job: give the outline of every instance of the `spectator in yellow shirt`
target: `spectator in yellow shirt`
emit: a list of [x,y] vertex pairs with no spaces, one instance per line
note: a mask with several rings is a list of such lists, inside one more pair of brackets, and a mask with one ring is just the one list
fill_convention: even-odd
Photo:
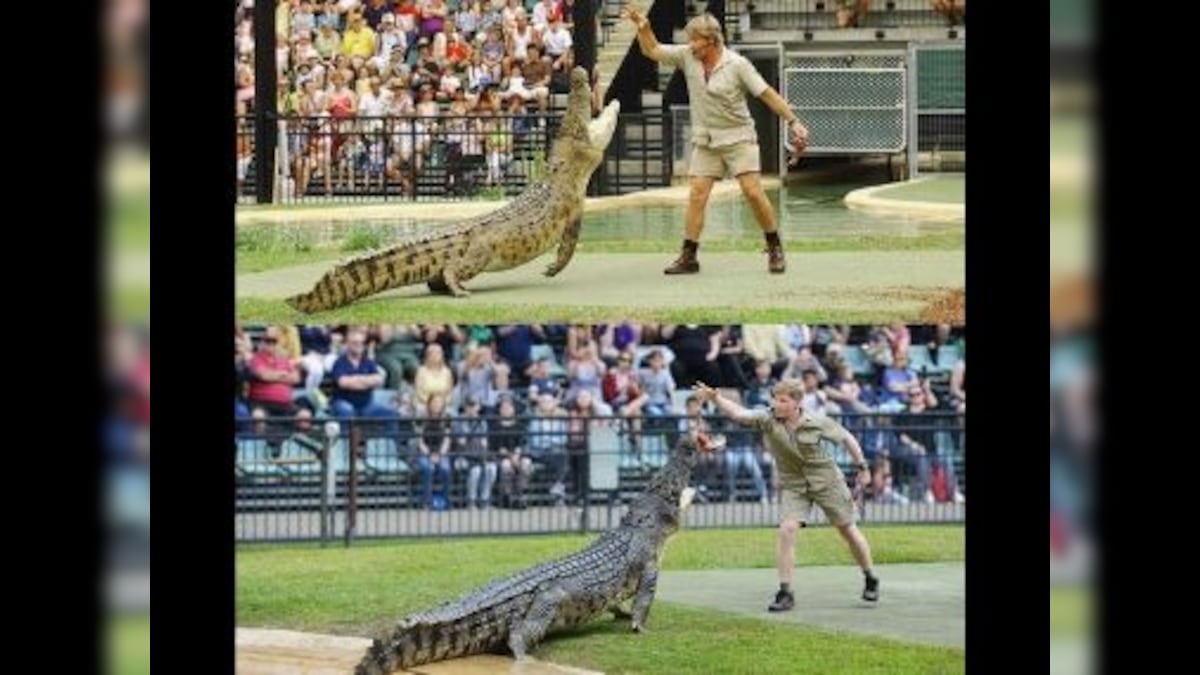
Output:
[[366,25],[364,19],[361,14],[356,13],[351,15],[348,28],[342,37],[341,53],[351,57],[352,61],[357,58],[363,61],[374,56],[376,47],[376,33]]

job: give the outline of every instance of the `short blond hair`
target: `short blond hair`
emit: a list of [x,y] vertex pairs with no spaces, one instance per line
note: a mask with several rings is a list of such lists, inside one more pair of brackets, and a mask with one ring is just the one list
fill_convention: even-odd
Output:
[[720,24],[716,18],[711,14],[707,12],[696,16],[687,22],[684,29],[689,38],[696,37],[714,39],[719,46],[724,44],[723,32]]
[[780,380],[772,389],[772,396],[784,395],[798,402],[802,401],[805,394],[805,389],[802,380],[791,378]]

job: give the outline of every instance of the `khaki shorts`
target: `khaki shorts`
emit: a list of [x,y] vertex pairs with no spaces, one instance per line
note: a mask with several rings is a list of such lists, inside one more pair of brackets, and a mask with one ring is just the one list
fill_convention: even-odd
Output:
[[807,523],[809,514],[814,503],[821,508],[830,523],[835,526],[842,526],[857,522],[857,509],[850,491],[844,480],[839,480],[819,490],[804,490],[790,486],[781,486],[781,520],[795,520],[803,524]]
[[743,142],[732,145],[715,148],[693,144],[689,166],[689,177],[711,177],[722,180],[728,174],[736,177],[749,172],[761,172],[760,157],[760,146],[756,143]]

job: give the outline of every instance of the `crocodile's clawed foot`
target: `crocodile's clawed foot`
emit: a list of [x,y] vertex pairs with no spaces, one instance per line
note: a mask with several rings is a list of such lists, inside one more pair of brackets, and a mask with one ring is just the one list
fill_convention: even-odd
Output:
[[464,298],[470,296],[471,292],[466,289],[461,287],[453,288],[452,287],[451,291],[454,297],[460,298]]
[[544,275],[548,277],[553,277],[562,271],[563,267],[556,265],[549,265],[544,272]]

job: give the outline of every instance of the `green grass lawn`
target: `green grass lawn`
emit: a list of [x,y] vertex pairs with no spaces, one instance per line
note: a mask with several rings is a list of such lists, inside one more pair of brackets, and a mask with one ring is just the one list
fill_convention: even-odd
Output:
[[1089,118],[1081,115],[1065,114],[1051,117],[1049,128],[1049,148],[1052,155],[1059,154],[1066,156],[1082,156],[1092,152],[1093,134],[1093,126]]
[[572,323],[599,323],[617,320],[682,324],[769,323],[823,323],[867,324],[901,320],[910,315],[877,309],[863,310],[806,310],[802,309],[718,307],[702,308],[661,308],[615,309],[610,306],[530,305],[464,305],[453,300],[424,302],[415,307],[399,299],[391,299],[303,316],[290,308],[281,300],[256,298],[237,298],[235,306],[236,314],[241,321],[256,323],[315,323],[334,324],[342,322],[371,323],[421,322],[433,317],[457,323],[551,323],[568,321]]
[[1094,612],[1094,601],[1090,587],[1057,587],[1051,589],[1049,606],[1050,614],[1050,634],[1055,637],[1078,636],[1090,633],[1090,625]]
[[107,655],[105,672],[109,675],[150,675],[150,616],[145,615],[110,616],[106,621],[106,649]]
[[[343,245],[318,245],[309,238],[305,239],[301,229],[293,228],[290,236],[272,236],[256,233],[247,226],[245,235],[240,232],[235,265],[237,275],[326,260],[332,264],[342,259],[360,254],[366,247],[349,250]],[[958,231],[915,235],[881,235],[856,237],[796,238],[785,242],[785,251],[792,252],[934,250],[961,250],[965,248],[965,233]],[[657,253],[672,255],[678,253],[679,244],[677,240],[631,238],[623,239],[583,241],[578,248],[578,254],[615,253]],[[718,239],[704,244],[704,252],[740,252],[759,253],[764,246],[760,236],[730,239]],[[387,242],[379,242],[380,247],[386,247]]]
[[[257,545],[240,547],[237,553],[237,625],[369,636],[407,613],[434,606],[502,575],[582,549],[594,536],[556,535],[518,537],[376,542],[357,544],[349,549],[338,547]],[[626,623],[599,620],[576,632],[552,638],[537,651],[538,658],[616,673],[790,672],[795,673],[875,672],[952,673],[965,671],[963,650],[911,644],[860,635],[842,634],[657,602],[652,610],[646,635],[629,635]],[[770,529],[747,530],[690,530],[679,533],[669,545],[662,565],[665,570],[773,567],[774,532]],[[880,526],[867,529],[878,564],[964,559],[963,529],[959,526]],[[850,556],[834,529],[817,528],[803,532],[797,550],[797,565],[853,564]]]

